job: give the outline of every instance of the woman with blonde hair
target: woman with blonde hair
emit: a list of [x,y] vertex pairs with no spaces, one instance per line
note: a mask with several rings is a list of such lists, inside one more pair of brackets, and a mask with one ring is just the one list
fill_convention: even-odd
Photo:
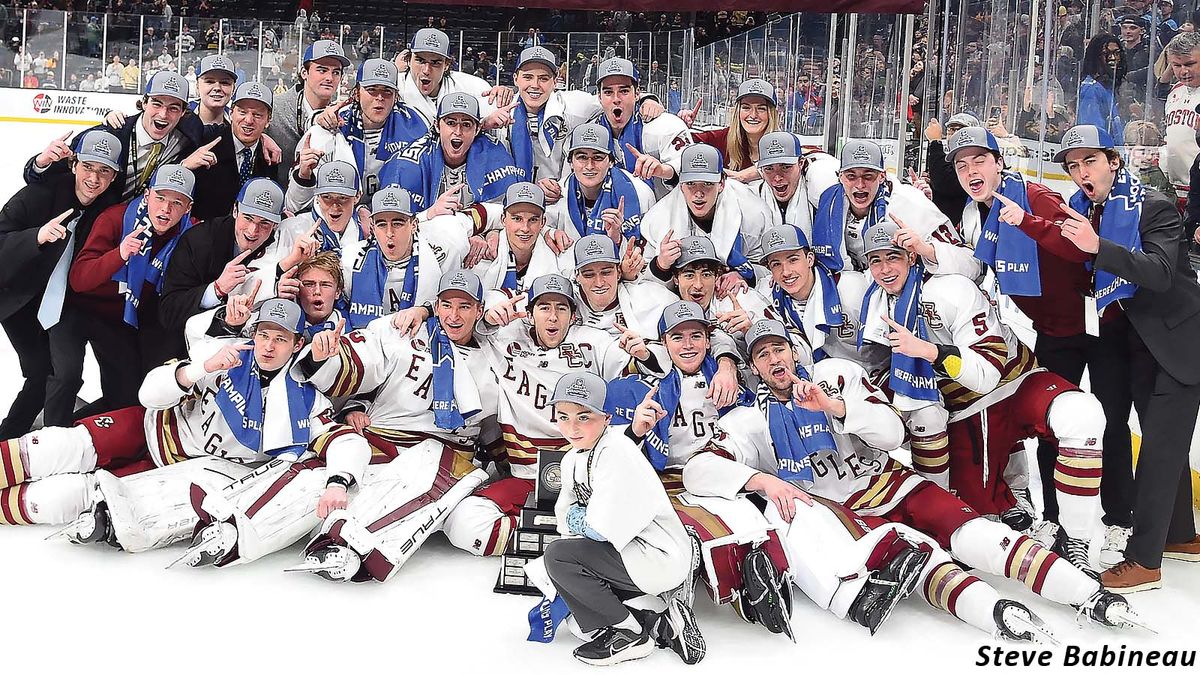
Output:
[[740,84],[734,103],[729,112],[728,127],[692,133],[694,141],[716,147],[723,155],[724,165],[730,176],[744,183],[761,180],[757,167],[759,141],[765,134],[780,130],[778,102],[775,98],[775,87],[763,79],[749,79]]

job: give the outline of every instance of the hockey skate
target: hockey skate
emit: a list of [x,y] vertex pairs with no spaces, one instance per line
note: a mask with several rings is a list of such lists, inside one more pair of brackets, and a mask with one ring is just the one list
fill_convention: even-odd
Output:
[[666,613],[658,628],[658,641],[673,650],[685,664],[692,665],[700,662],[706,654],[706,642],[700,631],[691,607],[684,604],[680,598],[674,597],[669,601]]
[[911,594],[919,582],[922,571],[932,552],[909,546],[895,556],[882,568],[871,573],[866,583],[850,606],[848,617],[863,626],[869,629],[871,635],[875,634],[899,601]]
[[211,565],[225,558],[237,543],[237,529],[232,523],[222,522],[212,522],[207,525],[194,536],[191,544],[182,556],[169,565],[168,569],[182,563],[190,567],[198,567]]
[[82,513],[71,523],[64,528],[51,535],[47,540],[62,537],[67,538],[71,543],[81,545],[104,542],[117,549],[122,549],[117,541],[106,502],[98,500],[90,510]]
[[747,616],[762,624],[773,633],[785,633],[790,639],[795,640],[790,624],[790,595],[785,587],[787,582],[778,571],[766,551],[757,546],[743,559],[743,588],[742,592],[743,610]]
[[1100,574],[1091,567],[1088,552],[1088,541],[1081,539],[1070,538],[1060,527],[1058,540],[1052,550],[1088,576],[1093,579],[1099,581]]
[[1123,596],[1101,588],[1084,603],[1078,607],[1077,621],[1085,617],[1095,623],[1114,628],[1127,628],[1136,627],[1157,634],[1157,632],[1144,622]]
[[1047,549],[1053,549],[1059,538],[1060,528],[1056,523],[1049,521],[1039,521],[1027,534],[1032,539]]
[[1016,505],[1004,511],[1000,516],[1000,521],[1017,532],[1025,532],[1035,525],[1035,511],[1029,498],[1027,490],[1018,490],[1013,493],[1016,500]]
[[1001,599],[995,605],[993,615],[997,628],[996,636],[1007,640],[1043,644],[1058,645],[1059,643],[1044,622],[1023,604],[1009,599]]
[[335,545],[319,548],[308,554],[302,563],[294,567],[286,568],[284,572],[312,572],[327,580],[342,582],[351,580],[357,573],[361,566],[361,558],[355,551],[347,547]]

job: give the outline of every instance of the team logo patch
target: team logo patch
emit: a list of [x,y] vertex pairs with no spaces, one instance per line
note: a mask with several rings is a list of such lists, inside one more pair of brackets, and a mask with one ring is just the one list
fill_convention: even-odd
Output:
[[270,193],[264,190],[254,197],[254,205],[264,209],[273,209],[274,207],[273,199]]
[[766,246],[768,248],[776,248],[784,246],[786,243],[785,239],[782,233],[777,231],[773,231],[768,236],[768,240]]
[[181,91],[180,81],[175,77],[164,77],[160,85],[162,91],[177,94]]
[[267,312],[268,318],[282,320],[287,318],[287,313],[284,305],[280,302],[278,303],[274,303],[268,308]]
[[468,101],[465,95],[457,95],[452,98],[450,102],[450,107],[459,110],[467,110],[469,107]]
[[754,94],[761,95],[765,94],[765,89],[762,83],[758,82],[751,82],[747,89],[747,94]]
[[786,151],[785,146],[777,139],[771,141],[766,149],[768,156],[782,156]]
[[232,71],[233,65],[231,61],[222,56],[218,55],[214,59],[212,63],[212,69],[227,69]]
[[586,400],[589,396],[589,390],[583,377],[578,377],[568,386],[565,392],[565,396]]
[[247,90],[246,95],[250,97],[257,98],[264,98],[265,94],[264,90],[256,83],[250,86]]
[[532,188],[527,185],[519,187],[516,193],[516,197],[522,199],[533,199],[535,195]]
[[851,156],[855,161],[869,161],[872,159],[870,150],[864,145],[859,145],[852,151]]
[[1063,145],[1070,146],[1074,146],[1081,145],[1085,143],[1082,133],[1078,130],[1071,130],[1063,139]]
[[698,237],[692,239],[689,243],[687,253],[693,256],[708,254],[708,249],[705,239]]
[[680,303],[675,310],[675,317],[680,320],[697,318],[690,305]]
[[336,42],[330,41],[325,41],[324,47],[324,54],[329,55],[342,55],[342,49]]
[[891,234],[885,228],[877,227],[872,229],[867,238],[870,243],[875,244],[889,243],[892,238]]
[[394,192],[386,192],[381,198],[381,206],[387,208],[400,208],[400,202],[399,195]]
[[702,169],[704,170],[709,169],[709,162],[702,152],[697,152],[692,158],[689,163],[689,168],[694,169]]
[[583,252],[586,257],[591,257],[603,255],[606,253],[605,247],[599,240],[591,239],[587,243]]
[[111,155],[112,151],[108,138],[102,137],[92,145],[92,150],[94,154]]
[[185,178],[182,169],[176,169],[167,177],[167,181],[177,186],[183,187],[185,184]]
[[379,78],[390,78],[390,72],[385,62],[377,65],[374,71],[374,77]]
[[468,280],[464,272],[458,271],[449,280],[449,285],[453,286],[462,287],[468,286]]
[[340,168],[335,167],[329,170],[326,175],[327,180],[334,183],[343,183],[347,181]]
[[599,139],[599,134],[593,129],[589,128],[584,130],[581,135],[581,141],[585,143],[598,143]]

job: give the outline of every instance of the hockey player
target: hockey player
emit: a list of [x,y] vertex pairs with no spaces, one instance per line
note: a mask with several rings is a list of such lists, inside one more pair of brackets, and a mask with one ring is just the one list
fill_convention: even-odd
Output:
[[807,152],[796,135],[785,131],[777,131],[763,135],[759,142],[757,168],[763,179],[757,188],[758,195],[767,206],[768,225],[792,224],[801,228],[807,237],[811,237],[813,212],[825,190],[837,183],[838,159],[819,151]]
[[658,337],[657,322],[664,308],[678,299],[675,295],[658,283],[648,280],[625,281],[625,272],[633,272],[638,265],[635,248],[626,247],[624,257],[619,256],[617,245],[605,234],[592,234],[579,239],[574,245],[572,253],[575,271],[574,277],[580,294],[579,319],[583,325],[602,330],[619,339],[626,329],[653,339]]
[[409,49],[398,57],[399,65],[409,67],[400,73],[399,96],[404,103],[420,112],[432,126],[438,116],[441,104],[450,94],[465,93],[486,104],[485,113],[491,113],[494,108],[507,106],[511,103],[513,95],[511,88],[503,86],[492,87],[485,81],[473,75],[451,68],[450,41],[445,32],[432,28],[422,28],[414,34]]
[[542,46],[532,46],[521,50],[513,79],[517,89],[518,99],[507,123],[511,125],[507,135],[509,146],[518,167],[524,170],[528,180],[537,184],[545,190],[556,188],[563,171],[565,142],[571,135],[573,130],[600,112],[600,106],[595,96],[579,90],[555,90],[555,83],[558,67],[554,54]]
[[926,278],[917,257],[895,244],[897,226],[885,222],[868,231],[864,249],[874,282],[864,299],[862,341],[891,346],[889,383],[895,394],[932,402],[939,394],[949,414],[947,467],[949,483],[957,496],[981,514],[1002,514],[1016,503],[1003,475],[1011,448],[1025,438],[1038,437],[1057,444],[1055,479],[1064,537],[1059,548],[1068,560],[1082,570],[1090,570],[1087,551],[1090,530],[1098,510],[1102,455],[1103,410],[1096,399],[1057,375],[1038,368],[1030,350],[999,320],[998,311],[973,282],[956,274]]
[[714,249],[712,240],[702,236],[693,236],[680,239],[681,253],[672,266],[672,278],[678,298],[695,303],[701,307],[707,319],[720,329],[713,332],[713,336],[717,343],[727,345],[739,355],[745,355],[744,334],[753,322],[765,316],[772,316],[768,301],[755,290],[739,286],[722,297],[717,291],[719,280],[728,270]]
[[380,172],[380,186],[398,185],[412,193],[414,205],[423,215],[422,220],[456,212],[477,202],[499,201],[510,185],[527,179],[521,168],[515,166],[511,154],[503,145],[480,132],[480,103],[474,96],[459,92],[444,96],[438,106],[438,117],[432,133],[407,146],[385,163]]
[[298,214],[281,222],[280,229],[284,236],[294,239],[302,236],[311,229],[316,222],[320,224],[314,235],[318,242],[320,251],[333,251],[340,257],[343,251],[353,248],[366,237],[359,220],[357,205],[362,195],[359,174],[351,163],[339,160],[323,162],[315,172],[315,181],[310,190],[311,207],[291,206],[293,189],[298,189],[299,181],[293,180],[289,186],[287,199],[290,207]]
[[300,66],[300,77],[303,85],[299,90],[289,89],[274,100],[273,113],[269,133],[279,143],[283,156],[277,179],[282,186],[287,184],[298,154],[299,141],[310,128],[316,116],[329,106],[340,87],[344,72],[351,64],[338,41],[324,39],[314,41],[305,49]]
[[[781,478],[810,493],[838,501],[858,513],[869,526],[903,523],[928,536],[932,554],[922,573],[921,582],[927,602],[980,629],[1013,640],[1039,640],[1048,634],[1040,620],[1019,603],[1000,599],[995,590],[955,564],[951,557],[975,568],[1016,579],[1047,599],[1075,606],[1095,622],[1110,626],[1130,626],[1138,620],[1124,599],[1099,587],[1098,583],[1039,544],[1004,525],[987,520],[957,498],[913,473],[888,456],[887,451],[897,448],[905,437],[901,420],[857,364],[830,357],[815,364],[810,380],[797,362],[797,354],[781,324],[767,320],[751,328],[753,370],[763,379],[757,405],[736,408],[721,418],[720,427],[728,436],[727,446],[737,460]],[[685,476],[685,485],[701,494],[726,495],[740,487],[736,480],[708,482],[696,474]]]
[[634,334],[617,339],[600,330],[575,324],[577,301],[570,280],[551,273],[534,280],[527,293],[518,294],[487,311],[480,329],[482,346],[497,377],[500,391],[497,416],[501,431],[501,446],[511,476],[489,483],[464,500],[448,517],[444,529],[452,544],[479,556],[501,554],[516,523],[517,513],[534,487],[534,466],[539,449],[559,449],[566,443],[555,427],[549,411],[548,397],[561,374],[585,370],[613,380],[634,365],[640,372],[661,373],[663,367],[647,347],[644,339]]
[[489,309],[499,302],[527,290],[531,282],[542,275],[560,273],[558,256],[543,234],[545,222],[545,195],[541,188],[529,182],[519,182],[509,186],[504,194],[503,213],[500,220],[503,229],[497,236],[498,241],[495,258],[476,264],[473,270],[482,280],[486,293],[485,306]]

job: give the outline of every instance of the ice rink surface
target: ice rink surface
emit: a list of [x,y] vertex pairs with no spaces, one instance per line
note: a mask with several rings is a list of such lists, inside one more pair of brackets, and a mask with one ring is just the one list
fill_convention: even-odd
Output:
[[[299,560],[299,545],[246,566],[220,570],[163,569],[181,553],[181,548],[131,555],[102,546],[78,547],[63,541],[43,541],[53,527],[0,528],[0,581],[4,587],[0,639],[4,647],[4,673],[294,673],[340,675],[362,672],[411,673],[535,673],[584,672],[590,668],[570,657],[578,641],[564,629],[552,645],[527,642],[527,614],[535,598],[492,593],[499,560],[477,558],[453,548],[441,534],[434,535],[394,579],[386,584],[334,584],[307,574],[285,574],[281,570]],[[699,666],[685,667],[672,652],[658,651],[645,660],[620,666],[620,672],[849,673],[885,670],[898,673],[958,673],[976,669],[981,646],[1035,650],[1034,646],[998,642],[926,604],[916,593],[902,604],[874,638],[856,624],[838,620],[799,595],[793,617],[796,644],[759,626],[744,624],[728,607],[715,607],[699,590],[696,613],[708,644],[708,656]],[[1132,604],[1160,635],[1076,625],[1074,610],[1039,599],[1019,583],[984,576],[1005,596],[1024,602],[1052,627],[1063,645],[1054,649],[1050,670],[1061,670],[1067,644],[1097,650],[1200,649],[1200,564],[1168,561],[1163,566],[1164,589],[1129,596]],[[68,126],[3,123],[5,161],[0,167],[0,201],[20,188],[20,165]],[[0,411],[6,410],[21,381],[14,352],[0,334]],[[82,396],[89,401],[98,395],[94,365],[90,363]],[[1137,672],[1150,669],[1114,668],[1097,672]]]

